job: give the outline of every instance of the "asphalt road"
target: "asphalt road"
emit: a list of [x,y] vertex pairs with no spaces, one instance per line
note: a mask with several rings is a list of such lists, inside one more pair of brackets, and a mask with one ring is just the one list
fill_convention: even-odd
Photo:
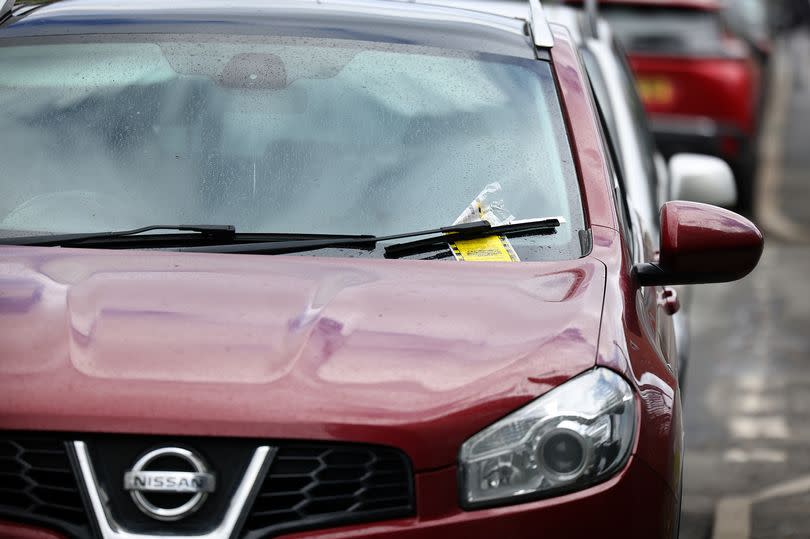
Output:
[[757,270],[741,282],[697,287],[691,307],[692,343],[691,363],[684,400],[686,436],[685,492],[681,539],[810,538],[810,61],[810,33],[793,36],[781,46],[776,63],[761,153],[760,202],[756,217],[766,234],[766,251]]

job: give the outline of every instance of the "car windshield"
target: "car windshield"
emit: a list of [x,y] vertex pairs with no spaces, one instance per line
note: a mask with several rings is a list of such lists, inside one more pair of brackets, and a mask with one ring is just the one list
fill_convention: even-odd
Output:
[[655,6],[605,4],[601,8],[601,13],[610,23],[624,46],[630,53],[641,54],[655,54],[695,56],[724,54],[723,31],[722,23],[717,12],[708,10],[683,8],[670,8]]
[[116,230],[158,223],[209,223],[234,225],[239,232],[357,233],[385,234],[451,224],[483,192],[502,218],[563,217],[564,227],[542,241],[564,247],[575,240],[584,223],[577,182],[550,66],[547,62],[407,45],[304,38],[268,38],[184,35],[147,40],[142,36],[106,36],[102,41],[20,42],[5,46],[0,54],[0,130],[8,135],[0,146],[0,234],[10,235]]
[[726,6],[725,15],[731,25],[740,32],[751,37],[759,39],[767,38],[769,21],[767,7],[763,0],[731,0]]

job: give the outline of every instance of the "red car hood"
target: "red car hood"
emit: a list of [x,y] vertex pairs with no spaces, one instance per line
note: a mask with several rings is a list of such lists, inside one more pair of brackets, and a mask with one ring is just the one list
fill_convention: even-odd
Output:
[[344,440],[394,445],[406,450],[419,470],[454,463],[461,442],[481,428],[594,364],[605,282],[605,267],[594,259],[549,263],[487,264],[227,255],[18,247],[0,249],[0,429],[39,429],[78,433],[83,431]]

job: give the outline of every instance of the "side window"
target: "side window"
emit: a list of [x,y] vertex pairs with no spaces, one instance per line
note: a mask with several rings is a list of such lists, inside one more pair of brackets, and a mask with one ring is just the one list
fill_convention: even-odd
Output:
[[[635,85],[635,80],[628,62],[627,57],[620,43],[614,39],[613,47],[620,64],[619,72],[623,88],[623,93],[633,118],[633,124],[639,145],[641,159],[649,186],[650,199],[643,202],[651,205],[652,215],[658,215],[659,203],[665,202],[656,200],[656,195],[659,191],[658,185],[663,179],[658,177],[654,156],[657,150],[651,132],[647,116]],[[655,220],[651,225],[658,229],[658,224]]]

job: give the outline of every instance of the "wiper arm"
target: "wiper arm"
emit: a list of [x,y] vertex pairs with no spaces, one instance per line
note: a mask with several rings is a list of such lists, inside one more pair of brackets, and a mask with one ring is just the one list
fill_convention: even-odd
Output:
[[440,245],[447,244],[451,242],[480,238],[490,236],[501,236],[518,237],[532,235],[554,233],[562,222],[557,218],[550,218],[546,219],[535,219],[523,220],[473,231],[456,233],[389,245],[385,249],[385,257],[394,258],[426,251]]
[[[0,244],[11,245],[40,246],[63,246],[126,238],[139,235],[145,232],[163,230],[167,231],[194,232],[201,234],[203,238],[215,241],[228,241],[233,239],[236,234],[235,227],[231,225],[152,225],[129,230],[89,233],[64,234],[50,235],[13,237],[0,239]],[[146,239],[151,236],[146,236],[138,240]]]
[[[65,234],[0,238],[0,244],[34,246],[65,246],[95,248],[134,248],[145,247],[160,248],[183,252],[229,253],[252,254],[281,254],[310,251],[328,248],[347,248],[373,250],[379,242],[425,236],[432,237],[386,246],[385,256],[390,258],[418,252],[451,242],[497,235],[522,236],[540,233],[553,233],[562,222],[556,218],[519,221],[504,225],[492,226],[488,221],[479,221],[425,230],[382,236],[360,235],[278,233],[237,233],[233,225],[154,225],[128,230],[92,233]],[[161,231],[195,232],[198,236],[163,234],[142,234],[146,232]],[[194,241],[194,246],[177,246]]]
[[503,225],[493,226],[487,221],[478,221],[425,230],[382,236],[352,236],[317,239],[295,239],[287,241],[279,241],[186,247],[181,247],[173,250],[184,252],[230,253],[237,254],[284,254],[317,250],[327,248],[349,248],[373,250],[379,242],[424,236],[434,236],[430,238],[386,246],[386,256],[392,257],[414,252],[437,245],[468,239],[473,239],[496,235],[526,235],[540,233],[551,233],[562,224],[558,218],[524,220]]

